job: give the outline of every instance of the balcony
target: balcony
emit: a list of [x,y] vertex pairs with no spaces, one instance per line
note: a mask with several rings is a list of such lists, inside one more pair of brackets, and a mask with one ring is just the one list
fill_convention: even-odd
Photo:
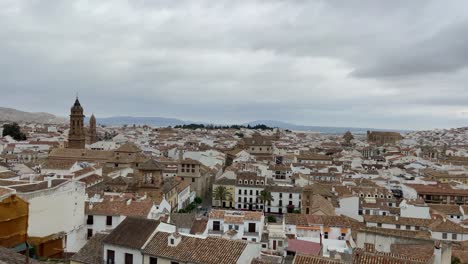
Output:
[[254,237],[258,237],[259,236],[259,232],[244,232],[244,236]]
[[222,229],[218,231],[216,230],[208,230],[208,234],[211,235],[223,235],[224,233],[224,232]]

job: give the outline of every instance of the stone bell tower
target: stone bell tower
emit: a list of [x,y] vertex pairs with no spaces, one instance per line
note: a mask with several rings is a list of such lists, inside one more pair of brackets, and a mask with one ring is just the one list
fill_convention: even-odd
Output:
[[77,97],[74,104],[71,109],[70,120],[70,126],[68,140],[68,148],[77,149],[85,149],[85,144],[86,138],[84,126],[84,118],[83,109]]

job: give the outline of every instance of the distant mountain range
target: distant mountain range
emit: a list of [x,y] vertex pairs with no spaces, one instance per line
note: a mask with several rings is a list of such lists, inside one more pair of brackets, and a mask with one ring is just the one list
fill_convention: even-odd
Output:
[[0,121],[5,121],[21,123],[25,123],[25,122],[29,123],[31,122],[47,124],[61,124],[66,122],[66,119],[62,117],[58,117],[54,115],[49,113],[39,112],[36,113],[32,112],[26,112],[10,108],[0,107]]
[[[207,122],[188,121],[174,118],[154,117],[113,116],[115,117],[107,117],[103,118],[97,117],[97,123],[103,125],[147,125],[161,127],[192,124],[211,124]],[[272,127],[300,131],[310,131],[331,134],[341,134],[351,130],[352,133],[361,134],[366,133],[367,130],[380,131],[388,131],[407,132],[402,130],[386,129],[363,128],[345,127],[308,126],[272,120],[257,120],[239,125],[249,125],[254,126],[259,124],[263,124]],[[48,113],[34,113],[21,111],[9,108],[4,108],[0,107],[0,121],[6,121],[22,123],[27,122],[32,122],[48,124],[63,124],[67,122],[68,118],[56,116]],[[90,121],[88,116],[85,121],[87,123]]]
[[[341,134],[347,131],[357,134],[365,134],[368,130],[377,131],[386,131],[407,132],[402,130],[386,129],[363,128],[343,127],[336,127],[314,126],[297,125],[295,124],[279,121],[271,120],[258,120],[240,124],[246,126],[248,125],[253,126],[261,124],[271,127],[300,131],[310,131],[331,134]],[[186,121],[174,118],[152,117],[139,117],[121,116],[119,117],[97,118],[97,123],[105,125],[125,125],[123,124],[132,125],[134,124],[139,125],[148,125],[160,127],[194,124],[212,124],[206,122]]]

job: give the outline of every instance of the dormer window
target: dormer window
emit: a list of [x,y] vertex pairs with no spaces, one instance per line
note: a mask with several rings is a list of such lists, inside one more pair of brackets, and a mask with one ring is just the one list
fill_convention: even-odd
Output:
[[168,237],[168,246],[172,247],[176,247],[181,241],[182,240],[182,236],[178,233],[177,232],[170,234]]
[[262,185],[264,185],[264,181],[262,179],[261,184]]
[[250,185],[253,185],[254,183],[254,181],[252,180],[250,180]]
[[244,180],[244,184],[248,185],[246,184],[248,184],[248,180]]
[[259,181],[257,179],[256,184],[257,185],[259,185]]
[[242,184],[242,180],[239,180],[239,184]]

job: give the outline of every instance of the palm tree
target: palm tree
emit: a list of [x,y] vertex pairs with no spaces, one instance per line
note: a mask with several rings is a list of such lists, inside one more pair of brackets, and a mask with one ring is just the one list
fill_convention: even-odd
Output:
[[260,193],[259,199],[262,201],[263,205],[263,212],[265,212],[266,202],[270,202],[274,200],[272,196],[270,191],[266,190],[262,190]]
[[220,206],[222,206],[224,201],[231,198],[231,193],[229,193],[226,187],[221,185],[219,186],[217,186],[214,190],[214,194],[215,200],[220,200]]

